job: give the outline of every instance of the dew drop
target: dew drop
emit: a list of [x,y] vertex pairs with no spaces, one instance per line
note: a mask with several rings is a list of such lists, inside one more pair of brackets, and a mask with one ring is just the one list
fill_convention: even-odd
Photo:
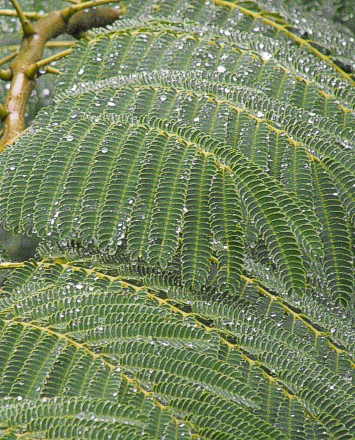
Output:
[[217,66],[217,72],[222,73],[226,71],[226,67],[222,65],[218,65],[220,66]]

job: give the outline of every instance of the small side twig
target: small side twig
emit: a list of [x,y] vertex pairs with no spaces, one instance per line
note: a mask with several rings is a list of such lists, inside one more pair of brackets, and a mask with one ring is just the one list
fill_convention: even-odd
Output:
[[0,66],[9,62],[13,59],[18,55],[18,51],[16,51],[14,52],[0,60]]
[[51,62],[56,61],[70,54],[72,50],[73,49],[69,49],[56,54],[52,56],[37,62],[27,67],[24,71],[25,74],[28,78],[33,79],[40,68],[46,66],[51,63]]
[[70,47],[75,46],[76,42],[74,41],[50,41],[46,43],[46,47],[50,48],[65,47]]
[[[38,20],[42,18],[43,16],[44,15],[36,12],[24,12],[23,10],[23,15],[27,18],[31,19],[32,20]],[[4,16],[17,17],[18,15],[17,11],[12,10],[8,9],[0,9],[0,16]]]
[[[74,41],[48,41],[45,45],[46,48],[63,47],[70,47],[75,46],[76,42]],[[19,53],[19,48],[20,50],[21,45],[10,45],[12,46],[7,46],[7,49],[12,51],[16,51],[16,55],[15,56]]]
[[16,11],[21,23],[23,30],[24,36],[26,37],[34,34],[35,32],[34,28],[26,17],[21,8],[17,0],[10,0],[13,5]]
[[44,70],[45,70],[45,72],[53,74],[60,75],[60,71],[57,69],[51,66],[46,66]]

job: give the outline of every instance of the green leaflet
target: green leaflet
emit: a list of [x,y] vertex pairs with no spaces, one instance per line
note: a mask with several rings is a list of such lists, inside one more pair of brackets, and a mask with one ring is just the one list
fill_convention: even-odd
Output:
[[208,199],[209,189],[215,168],[213,160],[208,156],[197,156],[193,159],[190,175],[190,180],[187,193],[184,220],[184,226],[182,234],[182,278],[186,286],[199,290],[206,280],[209,272],[210,260],[212,249],[210,243],[210,225]]
[[177,249],[184,211],[184,207],[186,200],[187,185],[189,177],[189,172],[194,153],[194,150],[192,146],[185,147],[174,142],[171,150],[166,158],[162,172],[163,178],[161,178],[156,193],[157,206],[153,212],[149,235],[149,241],[150,241],[148,258],[149,264],[153,266],[158,265],[164,269],[171,260]]
[[[150,144],[154,139],[155,133],[150,134],[146,137],[140,138],[145,130],[141,127],[137,127],[137,130],[130,130],[126,124],[127,138],[123,139],[123,143],[120,149],[119,156],[115,158],[112,171],[107,178],[111,179],[107,182],[107,191],[103,193],[104,202],[102,206],[103,212],[98,223],[97,230],[97,239],[100,246],[104,249],[108,244],[109,248],[109,253],[115,253],[117,247],[121,244],[126,232],[129,215],[132,209],[136,195],[136,182],[139,170],[139,163],[145,153],[144,147]],[[104,242],[100,237],[105,237]],[[95,203],[95,197],[91,201]]]
[[351,298],[354,288],[354,283],[352,274],[353,270],[353,263],[350,248],[349,234],[345,220],[345,214],[334,186],[325,169],[318,164],[313,164],[313,170],[316,189],[316,208],[318,216],[322,223],[322,230],[320,235],[323,242],[327,243],[325,247],[326,251],[324,258],[324,267],[327,279],[328,287],[330,290],[333,301],[347,303]]
[[[247,163],[243,157],[239,157],[230,152],[226,149],[222,154],[223,157],[232,163],[231,169],[236,180],[238,190],[245,203],[250,214],[255,220],[255,226],[261,233],[267,244],[270,253],[275,262],[280,268],[281,275],[286,285],[288,291],[301,295],[302,290],[305,277],[303,266],[295,239],[288,226],[277,203],[272,194],[265,185],[260,185],[256,178],[257,170]],[[274,234],[275,230],[282,231],[282,235]],[[266,199],[268,200],[268,206],[264,208],[263,206]]]
[[[128,238],[128,249],[133,259],[142,258],[147,260],[148,237],[154,203],[155,194],[160,176],[162,172],[163,164],[166,160],[167,153],[178,146],[175,139],[170,140],[168,136],[161,134],[157,134],[146,150],[142,163],[138,178],[136,203],[132,211],[132,215],[130,231]],[[156,209],[159,209],[156,204]]]
[[216,172],[212,180],[210,190],[210,200],[211,222],[212,231],[214,235],[214,240],[217,241],[218,270],[217,277],[217,282],[221,289],[235,291],[235,287],[237,286],[243,260],[243,240],[242,229],[240,225],[241,217],[240,211],[234,208],[234,201],[239,197],[232,180],[224,168]]

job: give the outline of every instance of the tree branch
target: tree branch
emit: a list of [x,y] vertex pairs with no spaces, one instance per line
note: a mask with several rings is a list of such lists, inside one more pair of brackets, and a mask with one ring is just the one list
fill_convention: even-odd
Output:
[[[113,23],[123,14],[124,10],[97,6],[110,2],[106,0],[89,1],[74,5],[61,11],[52,11],[30,25],[16,0],[11,0],[20,18],[24,33],[19,52],[12,62],[9,67],[12,75],[12,82],[6,98],[5,105],[0,107],[0,118],[3,122],[3,135],[0,141],[0,152],[6,144],[24,129],[24,117],[26,104],[34,87],[39,68],[45,66],[50,62],[64,55],[58,54],[41,61],[44,49],[48,41],[65,33],[77,37],[84,32],[96,27],[102,27]],[[48,72],[58,73],[56,69],[50,68]],[[64,51],[65,56],[70,50]]]

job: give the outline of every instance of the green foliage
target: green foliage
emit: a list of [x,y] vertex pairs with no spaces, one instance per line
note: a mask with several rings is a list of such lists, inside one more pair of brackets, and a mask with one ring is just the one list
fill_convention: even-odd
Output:
[[37,260],[11,270],[0,297],[0,431],[2,438],[155,439],[352,439],[355,433],[354,376],[355,337],[354,308],[355,116],[355,94],[351,76],[338,66],[346,58],[349,68],[353,54],[335,38],[322,43],[328,49],[339,43],[339,51],[328,59],[319,44],[307,42],[284,1],[277,14],[260,12],[264,2],[236,4],[223,1],[136,1],[129,5],[126,18],[88,42],[80,42],[65,63],[57,83],[54,106],[44,108],[29,129],[0,155],[0,219],[9,229],[41,237]]
[[[110,435],[125,438],[190,438],[194,433],[199,438],[331,438],[327,432],[335,432],[334,438],[351,438],[354,406],[348,373],[354,330],[349,327],[345,329],[340,315],[333,312],[333,325],[347,336],[346,350],[339,351],[329,343],[332,330],[324,319],[321,325],[327,332],[319,332],[303,316],[291,311],[282,300],[263,295],[255,284],[244,282],[233,300],[221,302],[217,291],[205,298],[175,286],[165,287],[158,278],[141,279],[141,286],[121,281],[120,277],[104,276],[95,270],[52,264],[27,263],[10,276],[0,305],[2,317],[1,348],[1,395],[4,399],[1,414],[3,429],[23,428],[35,433],[45,433],[46,438],[82,438],[106,438]],[[175,304],[189,304],[191,312],[185,312]]]

